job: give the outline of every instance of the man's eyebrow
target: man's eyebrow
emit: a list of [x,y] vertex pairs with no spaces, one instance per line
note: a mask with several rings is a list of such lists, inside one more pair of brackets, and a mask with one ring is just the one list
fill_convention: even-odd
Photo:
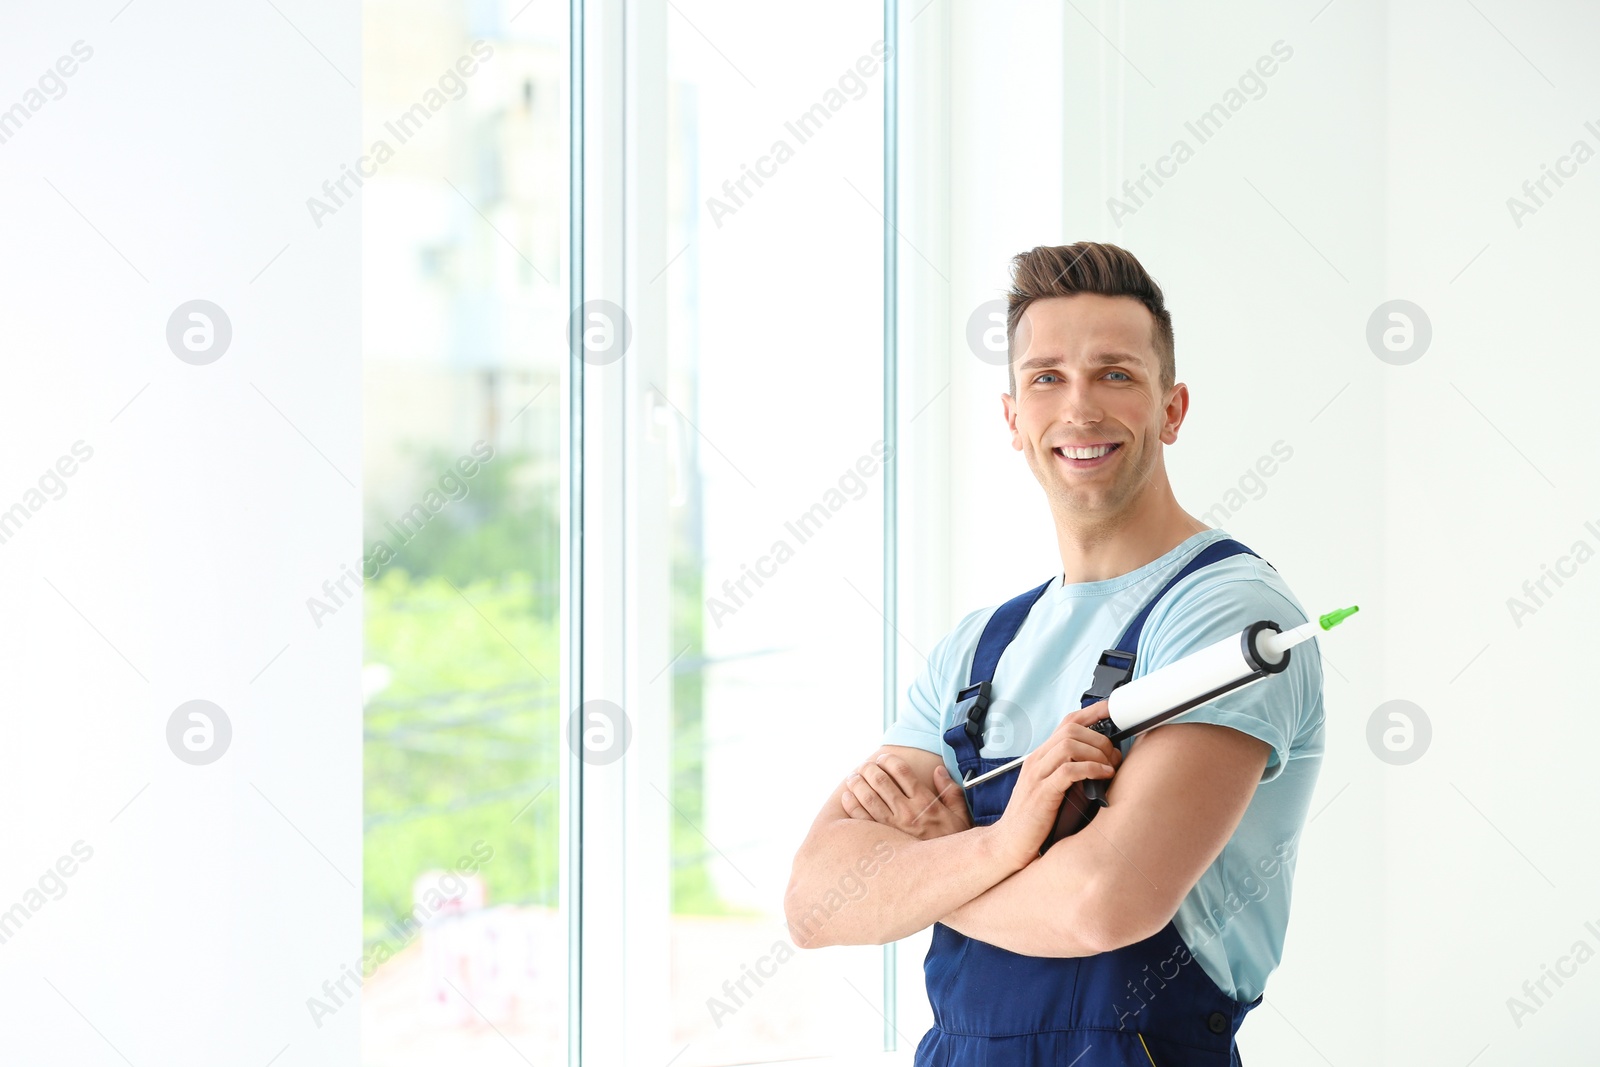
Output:
[[[1143,365],[1142,357],[1129,353],[1110,351],[1097,353],[1089,358],[1090,364],[1096,366],[1133,363]],[[1057,356],[1040,356],[1027,359],[1018,366],[1019,370],[1041,369],[1059,365],[1063,361]]]

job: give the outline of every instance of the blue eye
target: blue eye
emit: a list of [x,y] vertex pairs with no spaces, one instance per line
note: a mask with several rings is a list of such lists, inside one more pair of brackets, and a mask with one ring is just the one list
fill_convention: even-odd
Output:
[[1108,373],[1119,374],[1123,375],[1125,379],[1131,380],[1125,372],[1119,371],[1113,371]]
[[1052,378],[1056,376],[1053,373],[1047,372],[1046,373],[1036,376],[1035,381],[1036,382],[1040,381],[1045,378]]

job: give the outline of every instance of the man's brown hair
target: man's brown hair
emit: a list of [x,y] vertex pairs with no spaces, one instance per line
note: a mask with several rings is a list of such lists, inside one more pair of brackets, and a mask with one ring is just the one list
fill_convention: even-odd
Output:
[[1159,361],[1163,393],[1176,383],[1172,317],[1165,307],[1163,292],[1133,254],[1111,243],[1081,242],[1063,246],[1039,246],[1012,258],[1013,285],[1008,295],[1007,335],[1008,373],[1011,395],[1016,396],[1013,339],[1024,310],[1035,300],[1087,292],[1111,296],[1128,296],[1139,300],[1153,315],[1152,344]]

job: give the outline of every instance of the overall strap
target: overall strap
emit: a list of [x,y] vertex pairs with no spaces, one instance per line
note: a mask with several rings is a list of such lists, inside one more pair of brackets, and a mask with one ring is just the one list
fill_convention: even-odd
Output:
[[973,658],[967,686],[957,692],[956,723],[943,734],[944,741],[955,749],[959,761],[975,758],[982,743],[982,732],[990,700],[991,683],[1001,655],[1017,633],[1032,607],[1054,580],[1053,578],[1001,605],[988,619],[979,639]]
[[1244,554],[1260,557],[1243,544],[1230,538],[1223,538],[1211,543],[1197,553],[1150,599],[1130,622],[1115,645],[1103,652],[1097,665],[1089,689],[1082,694],[1080,707],[1086,707],[1109,696],[1112,690],[1131,678],[1142,630],[1153,608],[1180,581],[1204,567],[1235,555]]

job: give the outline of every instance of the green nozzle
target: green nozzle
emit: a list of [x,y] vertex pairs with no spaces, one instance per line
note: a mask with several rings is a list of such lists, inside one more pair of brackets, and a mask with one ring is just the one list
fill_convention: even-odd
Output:
[[1331,629],[1346,618],[1359,610],[1359,606],[1352,606],[1347,608],[1337,610],[1320,616],[1319,623],[1324,631]]

